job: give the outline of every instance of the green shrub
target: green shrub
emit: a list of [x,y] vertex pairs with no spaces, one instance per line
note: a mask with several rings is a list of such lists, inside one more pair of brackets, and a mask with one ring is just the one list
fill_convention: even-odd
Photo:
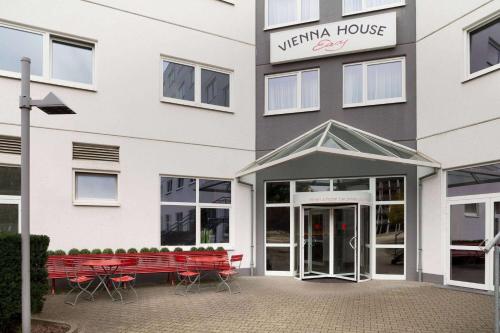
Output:
[[122,254],[126,253],[126,250],[122,248],[118,248],[117,250],[116,248],[115,254]]
[[183,249],[179,247],[176,247],[174,250],[174,252],[183,252]]
[[47,256],[51,256],[55,255],[55,252],[51,250],[47,250]]
[[80,249],[80,254],[85,255],[91,254],[91,252],[87,249],[82,249],[81,251]]
[[216,251],[224,251],[224,248],[221,246],[220,246],[216,248]]
[[160,252],[170,252],[170,250],[168,248],[164,247],[162,248],[161,248]]
[[192,247],[191,246],[190,251],[197,251],[197,247]]
[[138,251],[134,248],[129,248],[127,252],[127,253],[131,254],[138,253]]
[[98,255],[102,254],[102,251],[99,249],[93,249],[91,252],[91,254]]
[[153,247],[149,249],[149,252],[154,253],[158,253],[159,251],[159,249],[155,247]]
[[210,246],[206,248],[206,251],[214,251],[214,248]]
[[113,254],[113,250],[110,248],[106,248],[101,252],[104,254]]
[[200,247],[196,250],[199,251],[205,251],[207,250],[203,247]]
[[66,252],[63,250],[62,250],[58,249],[60,250],[55,250],[54,253],[54,255],[58,256],[62,256],[66,255]]
[[140,253],[146,253],[150,252],[149,248],[145,247],[144,247],[140,249]]
[[[21,240],[20,234],[12,234],[0,234],[0,332],[16,332],[21,320]],[[30,239],[31,289],[31,307],[32,313],[37,313],[41,312],[45,300],[44,298],[50,288],[48,286],[46,265],[47,257],[47,250],[49,243],[49,237],[40,235],[31,235]]]
[[68,253],[70,255],[79,255],[80,253],[80,251],[78,249],[74,248],[73,248],[69,250]]

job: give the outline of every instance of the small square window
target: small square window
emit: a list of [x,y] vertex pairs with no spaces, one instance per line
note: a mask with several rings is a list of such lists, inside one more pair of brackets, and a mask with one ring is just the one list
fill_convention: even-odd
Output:
[[58,40],[52,40],[52,78],[67,81],[89,84],[93,84],[93,46],[90,45],[78,44],[66,41]]
[[267,27],[275,27],[288,25],[317,20],[319,19],[319,0],[266,0],[267,8]]
[[110,203],[117,202],[118,198],[118,174],[81,172],[75,172],[75,201],[78,203]]
[[470,46],[469,44],[470,56],[470,72],[471,74],[500,64],[500,17],[492,21],[469,32],[469,38]]
[[[168,177],[161,177],[161,185],[161,202],[181,202],[196,203],[196,183],[189,182],[187,186],[184,185],[186,178]],[[172,192],[172,186],[175,181],[176,190]]]
[[193,66],[186,65],[163,60],[163,96],[169,98],[178,99],[188,101],[195,101],[195,91],[194,84],[195,70]]
[[222,73],[210,70],[205,69],[201,69],[201,103],[221,106],[226,107],[230,107],[230,78],[229,74]]

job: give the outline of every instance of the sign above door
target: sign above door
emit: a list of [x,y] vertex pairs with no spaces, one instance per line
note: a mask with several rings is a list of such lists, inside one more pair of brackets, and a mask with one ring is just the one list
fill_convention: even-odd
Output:
[[396,44],[396,13],[393,12],[384,14],[369,16],[356,19],[340,21],[326,24],[276,32],[270,34],[270,49],[271,63],[275,64],[280,63],[314,58],[334,56],[336,55],[380,49],[394,47]]

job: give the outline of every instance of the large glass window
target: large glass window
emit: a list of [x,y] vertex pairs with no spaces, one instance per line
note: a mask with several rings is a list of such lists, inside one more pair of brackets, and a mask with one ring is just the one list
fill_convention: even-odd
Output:
[[287,272],[290,271],[290,247],[266,247],[266,271],[283,271]]
[[404,205],[400,204],[400,205],[377,205],[376,224],[376,244],[404,244],[405,235],[404,230]]
[[118,174],[83,172],[76,171],[75,174],[75,202],[78,203],[105,203],[116,202],[118,199]]
[[207,104],[229,107],[229,100],[230,78],[229,74],[217,72],[212,70],[201,69],[201,102]]
[[288,113],[318,110],[320,106],[319,97],[319,69],[305,71],[266,76],[266,105],[265,114],[275,114]]
[[469,39],[470,43],[469,47],[470,53],[470,74],[495,66],[497,67],[500,63],[500,18],[498,18],[484,25],[469,32]]
[[194,84],[195,80],[195,71],[193,66],[184,65],[168,61],[163,61],[163,96],[165,97],[189,101],[194,101],[195,97],[195,88]]
[[21,183],[20,168],[18,167],[10,167],[0,166],[0,195],[19,196],[20,194]]
[[462,169],[458,170],[448,171],[447,176],[447,195],[450,197],[455,196],[474,195],[478,194],[495,193],[500,192],[500,163],[495,164],[486,165]]
[[20,73],[20,59],[23,57],[29,57],[31,60],[31,74],[35,75],[42,76],[43,72],[43,36],[44,35],[3,26],[0,26],[0,70]]
[[72,42],[57,40],[52,40],[52,78],[67,81],[77,82],[87,84],[93,84],[93,45],[76,44]]
[[389,59],[344,65],[344,83],[343,85],[344,107],[404,102],[405,98],[405,58],[398,58],[396,59]]
[[405,0],[343,0],[343,11],[344,15],[354,14],[357,13],[377,10],[403,5],[405,4]]
[[267,27],[280,26],[315,20],[319,20],[319,0],[267,0]]
[[266,207],[266,243],[274,244],[279,243],[290,243],[290,207]]
[[[161,245],[172,246],[188,246],[214,244],[226,244],[230,242],[230,218],[232,186],[232,181],[212,179],[201,179],[177,177],[161,177]],[[200,231],[197,237],[197,230]]]

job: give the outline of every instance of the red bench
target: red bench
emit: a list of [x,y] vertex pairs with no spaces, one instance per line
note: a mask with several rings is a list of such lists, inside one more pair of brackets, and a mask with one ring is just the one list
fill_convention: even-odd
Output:
[[[170,252],[148,253],[124,254],[104,254],[96,255],[92,254],[86,255],[75,255],[49,256],[47,262],[48,279],[51,279],[51,286],[52,294],[55,294],[55,281],[58,279],[66,279],[66,273],[63,261],[65,259],[71,259],[85,261],[95,259],[103,259],[116,258],[120,259],[133,258],[139,258],[138,265],[134,267],[129,267],[123,268],[124,271],[129,270],[133,271],[139,274],[172,273],[176,272],[175,255],[197,256],[202,255],[227,256],[227,251],[184,251],[182,252]],[[88,267],[88,272],[82,272],[85,274],[94,274],[92,270]]]

